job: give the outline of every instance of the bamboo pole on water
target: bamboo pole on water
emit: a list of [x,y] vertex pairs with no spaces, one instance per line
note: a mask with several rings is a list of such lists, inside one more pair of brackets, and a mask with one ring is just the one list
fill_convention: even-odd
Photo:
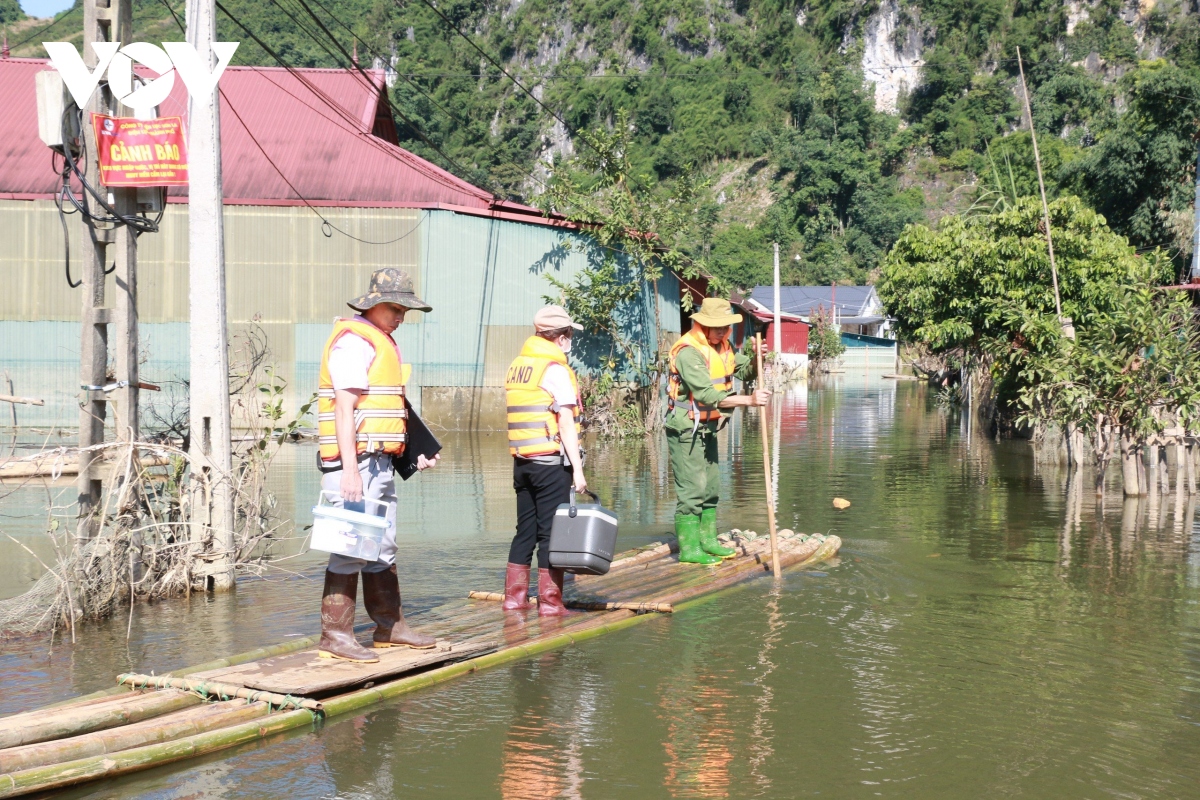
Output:
[[[593,601],[566,600],[563,604],[569,608],[578,610],[595,611],[629,610],[639,613],[647,612],[664,613],[673,613],[673,608],[670,604],[654,602]],[[505,594],[501,593],[472,590],[468,594],[468,599],[488,601],[504,601]],[[537,597],[528,598],[530,606],[537,605]]]
[[[101,778],[109,778],[210,753],[312,724],[320,714],[306,709],[297,709],[237,725],[176,740],[49,766],[0,775],[0,798],[59,788]],[[486,655],[327,700],[323,704],[325,717],[348,713],[420,689],[436,685],[460,676],[578,643],[658,617],[654,614],[637,614],[627,609],[608,612],[562,633],[518,645]],[[674,605],[676,612],[716,599],[745,585],[741,580],[745,569],[760,566],[756,563],[746,565],[720,580],[682,592],[691,594]],[[830,535],[813,553],[803,546],[786,558],[789,564],[807,565],[831,557],[840,548],[840,538]]]
[[[781,573],[778,556],[777,531],[776,525],[768,435],[765,412],[760,417],[760,428],[762,436],[762,442],[767,509],[769,526],[772,570],[775,580],[781,580]],[[755,349],[757,361],[758,380],[762,381],[764,376],[761,346],[761,334],[755,333]]]
[[[267,658],[297,652],[317,645],[320,638],[319,634],[307,637],[297,638],[287,642],[256,648],[252,650],[167,672],[162,676],[181,677],[200,672],[240,665]],[[36,711],[71,708],[104,700],[117,695],[129,695],[128,687],[121,685],[116,686],[45,706]],[[357,635],[375,629],[375,623],[370,622],[356,625],[354,630]]]
[[199,697],[183,692],[173,691],[114,698],[106,702],[98,702],[80,707],[28,712],[0,720],[0,749],[4,749],[111,728],[151,718],[202,703]]
[[[668,544],[660,544],[635,554],[614,560],[610,566],[609,574],[628,567],[653,561],[672,552],[672,546]],[[591,579],[605,576],[579,575],[577,579],[584,578]]]
[[223,699],[235,697],[252,701],[263,701],[280,708],[304,708],[318,712],[322,710],[321,702],[309,699],[287,696],[267,691],[256,690],[237,685],[213,681],[126,673],[119,675],[117,679],[119,683],[139,687],[153,686],[159,688],[169,688],[199,693],[209,697],[215,696]]
[[227,727],[250,720],[268,716],[271,707],[265,702],[249,703],[238,701],[226,701],[195,706],[166,716],[128,725],[59,740],[44,742],[0,751],[0,774],[71,761],[98,755],[118,752],[145,745],[172,741],[183,737]]

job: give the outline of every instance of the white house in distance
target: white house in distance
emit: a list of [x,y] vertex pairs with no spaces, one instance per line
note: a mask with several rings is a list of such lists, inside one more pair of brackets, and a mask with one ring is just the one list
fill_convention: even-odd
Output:
[[[832,313],[833,321],[838,327],[846,350],[839,359],[842,367],[848,370],[894,369],[897,363],[897,344],[891,329],[891,321],[886,315],[881,301],[873,286],[780,286],[780,313],[810,324],[814,322],[818,313]],[[756,316],[774,314],[774,289],[770,286],[758,286],[753,289],[745,304]],[[805,341],[805,362],[807,362],[807,335]],[[785,316],[783,330],[788,331]]]
[[[810,323],[819,310],[833,311],[834,323],[839,325],[842,332],[890,339],[890,322],[885,313],[882,302],[873,286],[856,286],[827,285],[823,286],[780,286],[780,312],[798,315]],[[750,294],[750,299],[769,311],[774,310],[774,291],[772,286],[757,286]]]

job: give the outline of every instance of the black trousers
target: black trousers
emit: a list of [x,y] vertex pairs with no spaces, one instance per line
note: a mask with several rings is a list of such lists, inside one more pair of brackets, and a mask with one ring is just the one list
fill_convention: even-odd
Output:
[[572,480],[572,471],[570,466],[539,463],[520,458],[514,458],[513,483],[517,498],[517,517],[516,534],[511,545],[508,561],[513,564],[530,565],[536,544],[538,569],[549,568],[549,540],[554,517],[557,506],[568,502]]

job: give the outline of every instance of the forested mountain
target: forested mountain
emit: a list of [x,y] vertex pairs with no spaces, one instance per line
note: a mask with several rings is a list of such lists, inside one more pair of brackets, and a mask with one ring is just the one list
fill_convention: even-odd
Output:
[[[691,247],[715,273],[740,286],[769,277],[771,240],[782,242],[786,281],[866,281],[906,224],[1037,191],[1029,135],[1024,132],[1017,49],[1023,59],[1050,192],[1078,194],[1139,248],[1168,247],[1180,263],[1189,246],[1190,218],[1200,131],[1200,3],[1196,0],[806,0],[344,0],[221,0],[220,36],[241,43],[237,62],[276,65],[250,33],[291,66],[345,66],[355,49],[361,63],[388,67],[405,146],[484,187],[527,202],[540,192],[554,159],[571,158],[579,144],[572,131],[611,124],[625,110],[636,128],[629,154],[635,168],[668,189],[682,173],[700,170],[710,181]],[[154,41],[178,36],[168,3],[182,16],[182,0],[135,0],[138,36]],[[68,39],[79,27],[76,8],[52,30],[54,39]],[[14,49],[14,55],[37,55],[36,40]],[[34,29],[26,20],[9,37],[18,40]]]

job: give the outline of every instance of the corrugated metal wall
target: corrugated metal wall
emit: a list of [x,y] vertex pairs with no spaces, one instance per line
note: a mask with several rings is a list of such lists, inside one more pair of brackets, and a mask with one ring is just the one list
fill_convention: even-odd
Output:
[[[421,211],[410,209],[323,208],[319,211],[334,225],[360,239],[388,244],[364,244],[332,230],[329,238],[322,233],[322,221],[306,207],[226,206],[224,214],[229,316],[230,322],[327,322],[345,309],[344,300],[362,291],[373,270],[386,265],[407,268],[419,282]],[[51,201],[0,201],[0,271],[10,282],[11,291],[0,292],[0,320],[79,320],[80,293],[68,289],[63,273],[63,236],[57,210]],[[187,245],[187,205],[169,204],[159,231],[139,238],[139,317],[142,322],[187,322],[188,312]],[[77,215],[68,216],[74,276],[79,277],[82,226]],[[113,291],[113,279],[110,275],[107,289]]]
[[[257,324],[269,337],[272,365],[289,383],[288,401],[292,407],[315,391],[320,354],[333,317],[349,313],[344,301],[364,292],[372,270],[393,265],[410,271],[419,294],[435,309],[430,314],[412,313],[396,337],[406,360],[413,362],[413,402],[420,407],[422,387],[500,387],[504,370],[530,331],[533,315],[553,290],[546,273],[568,281],[589,262],[589,238],[548,227],[435,211],[403,209],[320,209],[332,224],[365,242],[334,232],[326,238],[319,217],[305,207],[226,206],[226,254],[232,360],[236,362],[248,329]],[[78,423],[79,294],[67,288],[63,274],[63,242],[57,210],[50,201],[0,201],[0,273],[10,278],[11,290],[0,293],[0,368],[11,371],[17,393],[46,398],[46,408],[21,408],[21,424],[75,427]],[[169,205],[159,233],[141,237],[139,257],[141,335],[147,360],[142,369],[143,380],[171,385],[187,376],[187,206]],[[655,287],[647,287],[637,307],[624,310],[620,319],[645,348],[655,347],[654,312],[657,305],[667,340],[678,327],[678,282],[666,275]],[[77,216],[68,218],[75,273],[78,277],[80,226]],[[168,403],[168,396],[146,393],[146,402]]]

